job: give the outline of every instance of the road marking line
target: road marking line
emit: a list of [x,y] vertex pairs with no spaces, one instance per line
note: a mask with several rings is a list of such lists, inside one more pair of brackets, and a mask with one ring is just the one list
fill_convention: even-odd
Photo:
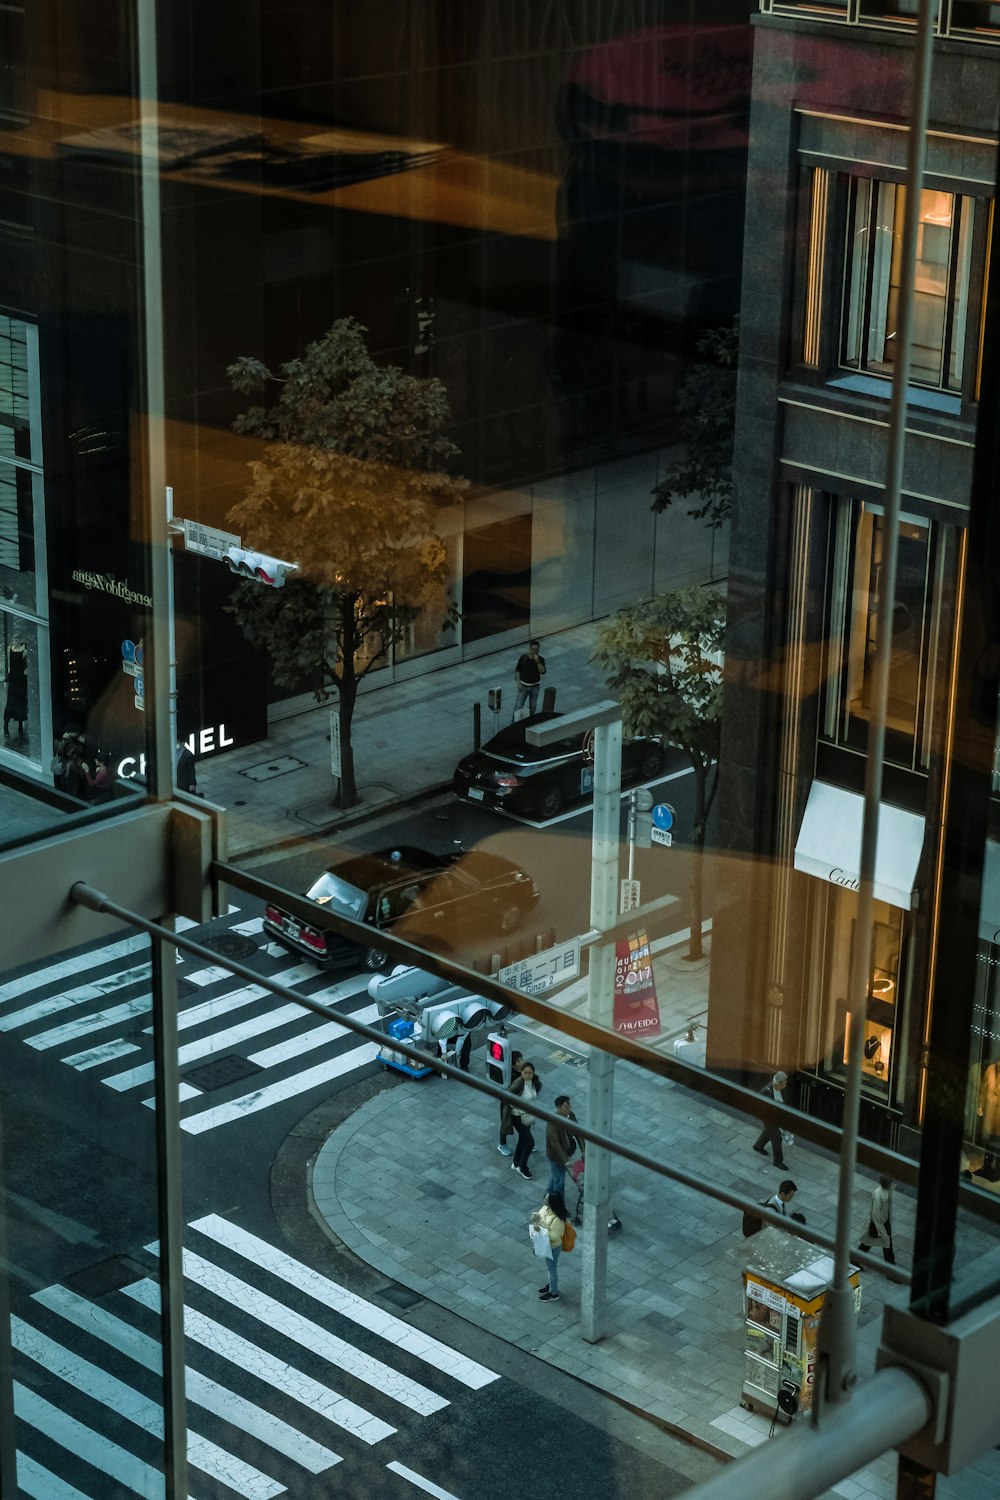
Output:
[[233,926],[228,930],[244,936],[252,936],[260,933],[263,929],[263,917],[259,916],[254,918]]
[[[185,1277],[316,1355],[424,1417],[449,1405],[447,1400],[374,1357],[366,1354],[264,1292],[186,1249],[182,1254]],[[159,1254],[158,1244],[145,1246],[153,1254]]]
[[[189,1399],[235,1427],[296,1462],[312,1474],[323,1472],[342,1460],[338,1455],[273,1414],[186,1365],[185,1382]],[[34,1295],[34,1300],[158,1376],[162,1369],[162,1349],[160,1343],[111,1313],[61,1285],[54,1285]]]
[[[180,1081],[178,1089],[178,1100],[182,1102],[188,1099],[201,1095],[203,1091],[194,1086],[182,1081]],[[156,1102],[155,1096],[142,1100],[144,1106],[151,1109],[155,1109]]]
[[24,1039],[28,1046],[40,1050],[51,1048],[104,1028],[152,1010],[152,998],[149,993],[107,1010],[88,1014],[73,1021]]
[[[338,1022],[330,1021],[319,1025],[291,1039],[250,1055],[248,1059],[262,1067],[277,1065],[349,1034],[349,1028]],[[374,1004],[352,1014],[355,1019],[369,1024],[377,1019],[379,1014],[378,1006]]]
[[87,972],[123,957],[146,951],[149,940],[146,936],[136,934],[125,939],[30,972],[0,986],[0,1004],[76,974]]
[[386,1465],[387,1468],[407,1480],[416,1487],[435,1497],[439,1500],[459,1500],[455,1495],[413,1471],[397,1461],[392,1461]]
[[216,1213],[190,1223],[190,1227],[273,1274],[352,1322],[383,1338],[472,1389],[478,1389],[500,1378],[498,1374],[363,1298]]
[[[181,1012],[178,1017],[178,1031],[216,1019],[229,1012],[258,1000],[270,997],[272,993],[261,984],[251,984],[202,1002]],[[294,985],[304,980],[315,977],[316,971],[312,964],[298,964],[275,972],[268,978],[289,985]],[[147,1027],[144,1034],[152,1034],[153,1027]]]
[[121,1040],[117,1040],[93,1047],[85,1051],[66,1056],[61,1060],[80,1072],[116,1058],[141,1050],[138,1044]]
[[[100,1368],[63,1347],[15,1315],[10,1320],[12,1343],[20,1352],[40,1363],[47,1372],[60,1378],[157,1439],[163,1439],[163,1412],[159,1404]],[[194,1466],[223,1482],[250,1500],[271,1500],[286,1488],[244,1461],[188,1428],[188,1459]]]
[[82,1492],[59,1478],[30,1457],[18,1451],[16,1455],[18,1487],[35,1500],[90,1500]]
[[181,1128],[191,1133],[201,1133],[267,1108],[364,1066],[373,1061],[380,1050],[378,1043],[367,1042],[338,1057],[228,1102],[186,1117],[180,1121]]
[[[382,1441],[398,1430],[334,1390],[295,1368],[209,1317],[187,1306],[184,1315],[185,1336],[259,1379],[369,1445]],[[122,1288],[123,1293],[159,1315],[160,1309],[159,1286],[148,1278]]]
[[149,981],[152,967],[147,963],[110,976],[101,981],[88,983],[56,996],[51,996],[24,1009],[9,1014],[0,1019],[0,1032],[6,1032],[68,1009],[82,1005],[90,1001],[103,999],[110,992]]
[[63,1412],[29,1388],[13,1382],[15,1414],[52,1441],[148,1500],[162,1500],[164,1489],[163,1476],[127,1450]]

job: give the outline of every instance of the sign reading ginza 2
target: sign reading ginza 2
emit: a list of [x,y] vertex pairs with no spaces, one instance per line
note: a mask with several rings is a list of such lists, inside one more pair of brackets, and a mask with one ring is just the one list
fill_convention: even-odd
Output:
[[496,977],[502,983],[525,994],[539,993],[578,975],[580,970],[580,938],[578,936],[539,953],[530,955],[499,970]]

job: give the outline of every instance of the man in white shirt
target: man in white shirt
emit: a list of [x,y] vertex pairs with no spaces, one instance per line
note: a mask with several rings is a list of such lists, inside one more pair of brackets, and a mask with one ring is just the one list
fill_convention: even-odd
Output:
[[[763,1123],[761,1130],[753,1146],[754,1151],[766,1155],[766,1145],[771,1144],[774,1167],[784,1169],[782,1134],[779,1127],[771,1123]],[[784,1102],[783,1092],[787,1082],[787,1075],[781,1070],[775,1072],[771,1080],[759,1093],[773,1099],[780,1104]]]

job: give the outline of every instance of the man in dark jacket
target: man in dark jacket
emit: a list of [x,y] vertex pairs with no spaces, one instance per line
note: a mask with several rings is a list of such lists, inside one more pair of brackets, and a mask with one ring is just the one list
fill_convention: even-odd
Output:
[[[769,1143],[772,1149],[773,1165],[780,1169],[784,1169],[782,1133],[779,1127],[771,1122],[762,1122],[762,1128],[753,1146],[754,1151],[766,1156],[766,1147]],[[773,1074],[772,1079],[758,1092],[779,1104],[784,1103],[784,1090],[787,1084],[787,1076],[784,1071],[779,1070]]]
[[[546,1126],[546,1154],[550,1168],[550,1178],[547,1192],[564,1192],[567,1165],[578,1153],[577,1138],[568,1127],[550,1123]],[[554,1107],[556,1112],[568,1120],[575,1121],[576,1117],[572,1110],[569,1096],[561,1095],[554,1100]]]

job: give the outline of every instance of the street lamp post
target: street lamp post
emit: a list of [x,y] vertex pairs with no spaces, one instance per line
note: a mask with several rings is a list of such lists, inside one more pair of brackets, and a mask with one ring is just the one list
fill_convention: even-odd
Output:
[[[618,891],[622,729],[620,704],[606,699],[578,711],[526,729],[527,742],[543,747],[577,730],[594,730],[594,775],[590,925],[595,932],[602,935],[614,927],[618,918]],[[606,1303],[607,1233],[610,1211],[610,1155],[606,1148],[588,1146],[584,1182],[584,1215],[581,1272],[581,1323],[584,1339],[594,1343],[603,1337]],[[589,949],[588,1015],[593,1024],[612,1029],[615,953],[612,942],[599,942]],[[588,1126],[610,1136],[613,1122],[613,1056],[605,1049],[591,1048],[588,1059]]]

